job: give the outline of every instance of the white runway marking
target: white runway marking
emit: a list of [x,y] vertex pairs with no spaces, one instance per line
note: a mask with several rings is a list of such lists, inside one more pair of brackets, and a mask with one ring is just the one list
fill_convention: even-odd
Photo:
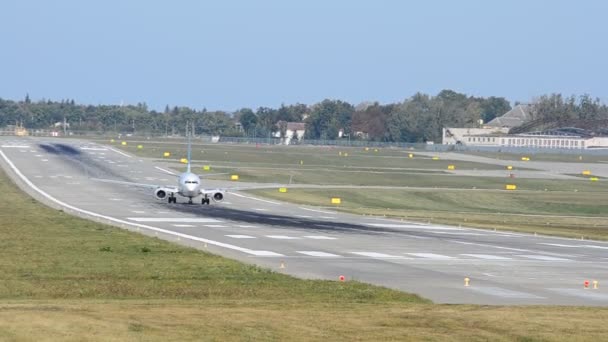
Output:
[[453,257],[439,254],[431,253],[406,253],[406,254],[422,258],[434,259],[439,260],[447,260],[455,258]]
[[414,229],[435,230],[464,230],[461,228],[450,227],[440,226],[423,226],[417,225],[399,224],[395,224],[375,223],[371,223],[367,225],[369,225],[374,227],[389,228],[407,228]]
[[109,147],[107,148],[117,153],[129,158],[132,158],[132,156],[130,156],[130,155],[116,149]]
[[304,237],[309,239],[324,240],[334,240],[338,238],[327,236],[318,235],[314,235],[312,236],[304,236]]
[[161,171],[171,175],[177,175],[177,174],[169,170],[156,166],[155,168]]
[[222,225],[206,224],[208,225],[204,225],[205,227],[212,228],[226,228],[226,226]]
[[324,211],[320,210],[312,209],[304,207],[299,207],[300,209],[308,211],[316,212],[326,214],[337,214],[334,212]]
[[581,245],[569,245],[553,243],[538,243],[536,244],[545,245],[559,247],[571,248],[582,247]]
[[608,247],[604,246],[588,245],[583,245],[588,248],[603,249],[608,249]]
[[158,222],[181,223],[214,223],[221,222],[215,219],[203,218],[184,218],[180,217],[174,218],[167,218],[145,217],[131,217],[126,219],[137,222]]
[[488,260],[513,260],[510,258],[500,256],[483,254],[461,254],[459,255],[466,256]]
[[43,159],[40,161],[44,162],[48,162],[48,159]]
[[320,218],[325,219],[334,219],[337,217],[324,216],[320,216]]
[[1,145],[2,148],[30,148],[30,146],[28,145]]
[[130,212],[132,212],[138,214],[145,214],[145,211],[136,211],[134,210]]
[[254,210],[259,211],[268,211],[268,209],[260,208],[254,208]]
[[402,259],[406,259],[406,257],[395,255],[386,254],[382,253],[370,252],[351,252],[351,254],[355,254],[357,255],[369,257],[374,258],[392,258],[394,259],[398,258]]
[[340,257],[342,256],[330,253],[318,251],[295,251],[298,253],[310,256],[319,257]]
[[33,177],[37,178],[43,178],[43,176],[39,175],[37,175]]
[[108,200],[115,201],[122,201],[122,199],[118,198],[111,198]]
[[174,224],[171,226],[178,227],[194,227],[194,225],[184,224]]
[[256,256],[267,257],[278,257],[283,256],[285,255],[269,251],[261,251],[251,250],[245,253],[251,254]]
[[530,259],[548,261],[572,261],[569,259],[561,258],[548,256],[540,255],[517,255],[517,256],[526,258]]
[[302,218],[311,218],[311,216],[303,215],[295,215],[295,217]]
[[255,237],[247,235],[225,235],[225,236],[237,239],[255,239]]
[[290,240],[301,239],[298,237],[294,237],[282,235],[266,235],[266,237],[274,239],[281,239]]
[[243,228],[257,228],[257,226],[251,225],[238,225],[238,227]]
[[42,155],[38,154],[34,156],[38,157],[42,157]]
[[247,196],[233,192],[232,191],[231,195],[243,198],[254,200],[266,203],[277,205],[281,205],[282,204],[277,202],[261,199],[253,197]]

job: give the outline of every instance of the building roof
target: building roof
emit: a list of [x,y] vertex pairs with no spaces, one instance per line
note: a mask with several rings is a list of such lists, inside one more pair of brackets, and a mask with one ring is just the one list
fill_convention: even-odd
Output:
[[305,130],[306,124],[303,122],[288,122],[287,125],[287,129],[289,130],[296,131],[301,130]]
[[531,116],[530,111],[531,107],[528,105],[517,105],[512,109],[508,112],[501,116],[495,118],[486,124],[486,126],[495,127],[504,127],[511,128],[519,126],[526,122],[531,120]]

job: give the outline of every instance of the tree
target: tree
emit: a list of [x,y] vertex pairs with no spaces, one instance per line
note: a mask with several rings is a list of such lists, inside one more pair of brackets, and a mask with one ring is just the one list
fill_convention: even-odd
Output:
[[481,119],[486,123],[492,120],[497,117],[502,115],[506,113],[512,109],[510,103],[503,97],[496,97],[492,96],[485,99],[480,99],[481,115]]
[[255,127],[257,125],[258,119],[254,112],[250,109],[248,108],[244,108],[239,110],[236,114],[240,123],[242,127],[245,132],[251,132]]
[[339,129],[343,129],[346,132],[350,132],[352,117],[354,110],[353,106],[349,103],[338,100],[332,100],[326,99],[312,107],[310,114],[306,121],[306,130],[305,137],[309,139],[336,139],[338,136]]

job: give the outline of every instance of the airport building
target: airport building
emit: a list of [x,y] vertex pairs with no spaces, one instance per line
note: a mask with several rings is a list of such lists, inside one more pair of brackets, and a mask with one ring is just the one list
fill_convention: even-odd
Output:
[[539,131],[515,134],[508,134],[511,129],[530,121],[530,105],[518,105],[502,116],[498,117],[479,128],[443,128],[442,144],[447,145],[459,145],[505,147],[517,147],[559,149],[581,149],[608,148],[608,136],[598,136],[593,132],[580,128],[568,127]]

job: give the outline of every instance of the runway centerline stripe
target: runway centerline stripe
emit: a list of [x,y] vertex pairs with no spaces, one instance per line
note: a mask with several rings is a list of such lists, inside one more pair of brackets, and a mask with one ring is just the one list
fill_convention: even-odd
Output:
[[483,254],[461,254],[459,255],[466,256],[488,260],[512,260],[511,258],[493,255]]
[[351,254],[353,254],[374,258],[386,258],[391,259],[389,258],[398,259],[407,259],[409,258],[397,255],[392,255],[383,253],[371,252],[351,252]]
[[327,236],[317,235],[313,235],[311,236],[304,236],[304,238],[320,240],[334,240],[338,238]]
[[194,225],[184,224],[174,224],[171,226],[178,227],[195,227]]
[[299,237],[294,237],[282,235],[266,235],[266,237],[274,239],[280,239],[291,240],[302,239]]
[[39,188],[28,179],[0,149],[0,155],[6,162],[16,175],[26,184],[35,191],[52,202],[58,205],[86,215],[124,225],[128,225],[153,231],[169,235],[175,236],[224,248],[238,251],[256,256],[283,256],[281,254],[269,251],[263,251],[253,250],[246,248],[208,239],[198,237],[169,230],[127,221],[93,212],[70,205],[57,199]]
[[298,253],[310,256],[319,257],[341,257],[340,255],[319,251],[295,251]]
[[240,239],[255,239],[256,237],[251,236],[247,235],[224,235],[231,238]]
[[418,257],[431,259],[444,260],[453,259],[454,257],[439,254],[431,253],[406,253],[406,254]]

